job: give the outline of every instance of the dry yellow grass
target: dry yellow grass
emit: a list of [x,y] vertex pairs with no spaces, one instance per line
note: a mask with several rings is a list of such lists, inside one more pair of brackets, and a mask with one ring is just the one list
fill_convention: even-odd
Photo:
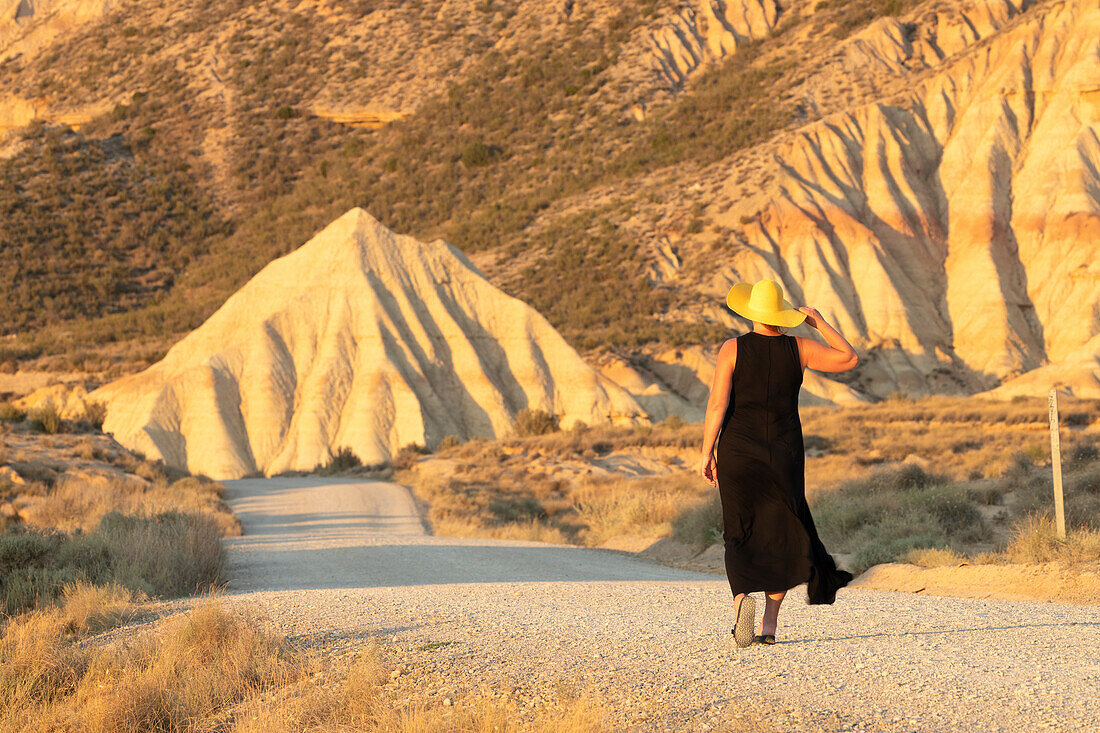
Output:
[[[928,461],[938,472],[958,481],[1000,477],[1010,470],[1019,452],[1038,462],[1050,459],[1046,400],[1020,400],[1009,402],[957,397],[931,397],[912,400],[889,400],[876,404],[839,408],[805,408],[800,411],[809,455],[807,462],[807,485],[809,489],[826,488],[852,478],[864,478],[881,465],[905,460]],[[1086,435],[1084,429],[1100,415],[1100,401],[1064,399],[1061,405],[1064,454],[1069,455],[1080,442],[1095,443],[1095,434]]]
[[926,567],[939,567],[956,566],[968,561],[963,555],[947,548],[919,548],[909,551],[904,558],[905,562]]
[[1030,515],[1015,528],[1011,541],[1002,553],[983,559],[1021,563],[1040,563],[1057,561],[1072,564],[1100,562],[1100,529],[1087,526],[1069,528],[1065,539],[1057,537],[1053,519],[1047,515]]
[[[334,668],[316,652],[296,646],[269,630],[261,619],[212,599],[178,617],[163,621],[125,641],[98,643],[85,640],[86,635],[103,627],[89,611],[89,603],[96,597],[118,618],[136,609],[121,589],[74,588],[63,606],[30,612],[7,621],[0,636],[0,691],[6,702],[0,717],[1,731],[75,730],[116,732],[231,730],[241,733],[287,731],[406,731],[420,733],[455,731],[544,731],[548,733],[582,733],[599,730],[606,709],[597,698],[562,687],[556,703],[533,720],[525,720],[511,701],[482,695],[452,709],[439,708],[401,698],[401,693],[385,687],[390,675],[380,647],[366,646],[346,670]],[[336,684],[319,684],[324,678],[337,678]]]
[[599,480],[584,481],[571,493],[577,515],[587,527],[580,536],[586,545],[598,545],[613,537],[629,534],[652,537],[668,537],[674,534],[678,520],[689,510],[704,503],[708,487],[691,474],[674,474],[654,478]]
[[203,605],[128,642],[103,645],[80,643],[80,637],[66,632],[83,613],[81,602],[75,598],[63,607],[34,611],[8,620],[0,640],[0,689],[10,701],[1,722],[6,730],[23,730],[33,720],[40,730],[136,731],[165,730],[200,730],[230,707],[258,691],[286,684],[303,676],[312,661],[244,616],[215,603]]
[[[924,555],[922,562],[948,563],[956,557],[1002,552],[1012,523],[1051,505],[1046,402],[1041,400],[993,401],[970,398],[932,397],[842,408],[811,408],[801,410],[807,450],[807,492],[821,532],[831,550],[850,554],[856,570],[940,547],[944,555]],[[702,426],[669,423],[647,428],[593,428],[497,441],[473,441],[439,451],[437,458],[397,474],[427,506],[432,529],[439,535],[514,538],[597,545],[621,534],[647,538],[673,537],[700,548],[719,539],[721,515],[717,494],[692,472],[680,469],[643,477],[598,478],[578,472],[576,466],[598,466],[610,454],[653,457],[660,451],[692,462],[701,440]],[[1100,453],[1094,420],[1100,413],[1098,401],[1064,400],[1062,439],[1070,523],[1079,528],[1100,515],[1100,469],[1093,465]],[[983,517],[993,507],[1003,507],[1004,524]]]
[[[15,516],[0,523],[0,613],[13,613],[60,600],[65,583],[119,584],[150,596],[184,595],[219,582],[226,557],[220,537],[241,534],[241,524],[223,500],[224,486],[200,477],[180,477],[163,466],[129,454],[101,436],[23,436],[17,453],[18,473],[28,483],[0,486],[0,500],[14,502]],[[76,459],[82,452],[92,459]]]
[[507,733],[513,731],[534,731],[538,733],[592,733],[605,729],[601,724],[607,713],[607,707],[599,698],[587,693],[578,694],[567,686],[559,686],[556,703],[539,712],[534,720],[525,720],[512,700],[492,697],[485,691],[460,707],[442,709],[404,700],[384,688],[389,673],[377,648],[367,647],[350,666],[339,684],[331,687],[311,686],[299,694],[282,696],[276,703],[253,699],[243,709],[231,726],[234,733],[287,733],[306,730],[324,733],[350,730],[395,733],[447,733],[451,731],[468,731],[472,733]]
[[427,471],[403,472],[399,476],[428,507],[428,517],[434,534],[445,536],[475,536],[502,539],[516,539],[596,546],[619,535],[659,538],[674,535],[692,544],[705,544],[710,538],[709,528],[697,521],[701,513],[713,519],[717,514],[709,487],[698,477],[683,471],[638,478],[587,477],[567,482],[524,469],[522,455],[514,463],[468,464],[452,474],[441,476]]
[[147,485],[119,476],[91,476],[65,475],[39,500],[27,507],[22,514],[29,524],[69,531],[79,530],[86,532],[94,530],[105,515],[111,512],[146,516],[167,511],[175,511],[209,515],[225,536],[240,536],[242,527],[223,500],[224,487],[207,479],[188,477],[169,482],[166,478],[154,474],[154,480]]

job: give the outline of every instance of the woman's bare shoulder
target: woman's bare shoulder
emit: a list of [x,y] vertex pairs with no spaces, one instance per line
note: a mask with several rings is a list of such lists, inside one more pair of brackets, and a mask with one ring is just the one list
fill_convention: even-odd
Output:
[[726,361],[735,358],[737,349],[737,338],[731,338],[722,343],[718,353],[718,361]]

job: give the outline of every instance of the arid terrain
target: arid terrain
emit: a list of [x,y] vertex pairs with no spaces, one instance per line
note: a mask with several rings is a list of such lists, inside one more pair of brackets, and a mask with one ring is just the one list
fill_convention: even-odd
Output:
[[[1094,692],[1100,668],[1100,11],[1095,0],[352,0],[314,1],[0,0],[0,697],[0,731],[232,731],[975,730],[1098,729]],[[704,416],[720,343],[747,328],[723,303],[733,283],[773,278],[794,304],[814,306],[852,342],[860,363],[848,373],[805,373],[798,401],[806,444],[806,496],[825,547],[858,578],[828,607],[805,605],[797,588],[785,605],[776,646],[733,647],[718,495],[697,475]],[[1057,389],[1067,535],[1057,534],[1047,391]]]
[[[1052,535],[1050,477],[1042,402],[934,398],[854,407],[805,408],[811,504],[821,534],[840,562],[865,573],[829,607],[805,606],[797,588],[784,606],[779,645],[737,650],[729,640],[730,594],[721,569],[716,497],[690,469],[701,427],[672,419],[654,426],[559,429],[531,420],[528,435],[443,446],[432,454],[406,448],[388,465],[364,467],[344,456],[314,471],[216,484],[180,474],[131,453],[86,421],[3,407],[0,473],[4,494],[0,558],[6,615],[0,636],[0,688],[13,695],[0,728],[15,731],[39,724],[70,731],[78,720],[110,730],[146,730],[152,725],[220,725],[232,730],[611,730],[628,726],[701,730],[892,730],[1060,726],[1085,731],[1097,725],[1086,702],[1094,679],[1100,556],[1095,406],[1087,401],[1063,403],[1069,542]],[[217,587],[214,602],[188,594]],[[1061,696],[1080,687],[1069,707]]]
[[439,236],[471,256],[493,284],[533,306],[589,361],[604,353],[635,363],[680,346],[712,349],[735,322],[720,301],[735,280],[775,277],[797,301],[815,305],[853,339],[864,364],[845,381],[865,395],[971,393],[1004,385],[1001,394],[1033,394],[1056,381],[1080,396],[1097,396],[1097,155],[1098,11],[1093,3],[1061,0],[904,0],[700,2],[398,2],[158,4],[140,0],[10,3],[0,35],[0,126],[8,132],[0,197],[0,272],[5,368],[84,372],[100,382],[152,363],[272,259],[295,248],[356,205],[393,230],[428,242]]

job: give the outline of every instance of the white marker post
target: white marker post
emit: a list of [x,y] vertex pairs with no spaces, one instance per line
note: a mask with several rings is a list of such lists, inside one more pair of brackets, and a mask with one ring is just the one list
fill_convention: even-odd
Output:
[[1051,454],[1053,471],[1054,493],[1057,537],[1065,539],[1066,535],[1061,467],[1059,432],[1059,424],[1057,400],[1057,390],[1052,388],[1049,392],[1049,417],[1051,440]]

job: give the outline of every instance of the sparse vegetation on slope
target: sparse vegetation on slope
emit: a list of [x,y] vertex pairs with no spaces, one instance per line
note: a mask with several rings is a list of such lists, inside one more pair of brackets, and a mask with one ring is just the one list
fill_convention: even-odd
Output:
[[[708,328],[656,317],[676,306],[685,295],[655,287],[643,275],[643,258],[631,233],[620,228],[625,209],[610,216],[581,214],[546,229],[536,219],[566,198],[674,163],[706,162],[763,139],[789,121],[789,111],[768,91],[789,69],[768,61],[759,45],[706,73],[675,106],[637,126],[624,121],[621,94],[609,85],[622,49],[658,11],[661,3],[624,4],[598,23],[578,20],[505,54],[492,48],[490,36],[468,30],[466,56],[472,59],[444,92],[425,99],[415,116],[372,132],[340,125],[309,112],[308,100],[324,83],[356,76],[355,54],[339,56],[339,26],[322,23],[314,16],[267,6],[256,10],[271,22],[252,22],[214,44],[198,17],[231,16],[240,8],[188,9],[197,22],[154,24],[152,32],[97,45],[94,34],[77,35],[44,59],[91,56],[89,67],[79,75],[44,67],[41,59],[18,71],[22,80],[39,74],[58,99],[81,98],[87,80],[109,75],[112,90],[142,90],[133,101],[92,122],[78,146],[120,145],[124,156],[87,156],[86,169],[69,180],[72,199],[87,201],[113,196],[103,182],[131,155],[137,162],[125,169],[128,188],[113,193],[142,214],[123,231],[75,219],[69,230],[94,229],[102,239],[121,237],[122,242],[69,298],[55,318],[86,321],[66,326],[73,340],[38,339],[34,349],[54,352],[141,335],[151,339],[192,329],[263,264],[295,247],[350,206],[361,205],[391,228],[424,238],[440,235],[467,251],[506,247],[511,255],[523,253],[530,264],[505,286],[543,311],[573,344],[627,346],[656,341],[681,343],[698,339]],[[217,212],[210,212],[211,184],[164,186],[175,175],[192,180],[210,164],[200,154],[210,114],[233,125],[225,147],[229,193]],[[233,107],[212,110],[210,100],[192,101],[188,85],[219,71],[233,96]],[[168,221],[135,253],[125,249],[131,233],[154,222],[167,190]],[[168,42],[180,43],[188,63],[184,73],[164,65]],[[576,285],[569,309],[550,293],[562,277]],[[25,300],[16,307],[26,327],[41,327],[30,314],[43,312]],[[41,158],[46,143],[30,139],[20,159]],[[26,215],[41,220],[50,205],[32,200]],[[508,24],[516,10],[488,9],[498,23]],[[73,276],[65,263],[54,276],[60,287]],[[346,9],[352,19],[375,10],[371,6]],[[69,251],[58,262],[87,260]],[[148,268],[153,251],[159,252],[156,272]],[[137,55],[157,60],[129,65]],[[200,60],[203,47],[216,57]]]
[[167,290],[187,264],[202,253],[209,237],[225,230],[214,210],[211,192],[202,189],[191,167],[152,143],[153,127],[128,138],[120,134],[103,139],[90,138],[67,130],[36,125],[25,134],[23,153],[0,163],[0,287],[7,294],[0,304],[0,330],[5,334],[41,328],[57,322],[132,310],[150,302]]

